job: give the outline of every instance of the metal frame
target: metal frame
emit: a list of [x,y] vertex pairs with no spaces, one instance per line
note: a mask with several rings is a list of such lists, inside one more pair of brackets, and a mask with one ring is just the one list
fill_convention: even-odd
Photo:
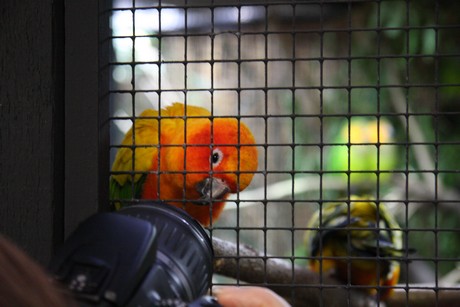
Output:
[[104,9],[107,5],[106,1],[66,1],[65,29],[66,33],[65,60],[65,196],[64,232],[66,237],[73,231],[80,221],[93,214],[104,209],[108,172],[108,154],[106,148],[109,136],[107,128],[108,104],[105,96],[101,96],[104,92],[107,75],[104,64],[108,57],[107,44],[100,42],[100,38],[105,36],[108,26],[108,17]]

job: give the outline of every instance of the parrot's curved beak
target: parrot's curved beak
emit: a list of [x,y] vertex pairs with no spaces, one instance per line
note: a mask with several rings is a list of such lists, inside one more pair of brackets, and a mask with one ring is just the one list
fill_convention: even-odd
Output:
[[195,187],[198,192],[201,196],[200,200],[203,200],[202,205],[206,205],[212,200],[218,199],[222,199],[226,194],[230,192],[229,186],[222,180],[218,178],[213,177],[209,177],[197,183]]

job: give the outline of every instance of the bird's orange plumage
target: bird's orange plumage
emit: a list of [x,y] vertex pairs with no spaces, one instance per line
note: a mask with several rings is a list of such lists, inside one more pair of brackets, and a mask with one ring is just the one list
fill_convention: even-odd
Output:
[[[399,265],[392,266],[390,271],[389,264],[385,262],[380,262],[377,260],[366,260],[362,259],[348,260],[345,258],[348,252],[332,244],[328,244],[323,247],[321,254],[322,260],[311,260],[309,266],[312,271],[319,272],[330,273],[335,277],[347,283],[350,282],[351,285],[382,286],[379,292],[380,299],[384,300],[390,296],[393,291],[392,287],[396,285],[399,279],[400,273],[400,269]],[[368,291],[371,294],[377,294],[376,288],[369,288]],[[318,254],[313,256],[320,256]]]
[[[132,178],[135,182],[143,180],[138,197],[143,199],[160,200],[184,209],[203,225],[209,225],[211,221],[216,221],[223,209],[228,192],[221,196],[219,201],[209,200],[202,202],[200,193],[197,189],[197,185],[204,180],[211,177],[226,185],[229,193],[236,193],[246,188],[251,181],[254,173],[257,169],[257,152],[253,135],[245,125],[234,118],[214,118],[210,120],[210,113],[203,108],[176,103],[171,106],[161,110],[159,114],[148,110],[139,116],[156,116],[161,119],[158,126],[158,118],[138,119],[142,121],[150,120],[148,129],[136,131],[136,122],[134,129],[140,144],[148,144],[149,140],[144,140],[142,134],[156,135],[151,137],[150,146],[143,146],[148,149],[148,153],[142,152],[142,148],[138,148],[142,160],[138,162],[141,169],[134,168],[138,172],[145,172],[145,177],[126,176],[114,175],[113,179],[120,185],[131,184]],[[133,170],[133,153],[129,148],[123,148],[129,151],[117,154],[112,171],[126,170]],[[125,137],[124,144],[132,144],[132,130]],[[124,163],[119,162],[123,156],[128,156]]]

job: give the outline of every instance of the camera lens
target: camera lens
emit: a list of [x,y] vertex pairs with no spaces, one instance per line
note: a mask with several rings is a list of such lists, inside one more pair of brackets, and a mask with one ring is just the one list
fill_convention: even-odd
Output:
[[186,302],[190,302],[206,293],[211,283],[213,260],[212,244],[207,234],[200,224],[181,209],[162,203],[154,202],[141,205],[134,205],[121,209],[119,213],[142,219],[149,222],[155,227],[157,234],[157,253],[155,263],[144,279],[141,291],[138,291],[132,302],[142,305],[143,302],[152,302],[157,304],[161,301],[167,299],[177,299]]

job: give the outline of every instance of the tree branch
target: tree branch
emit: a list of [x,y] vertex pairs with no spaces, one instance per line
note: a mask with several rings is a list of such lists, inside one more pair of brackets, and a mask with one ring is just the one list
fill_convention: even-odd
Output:
[[460,299],[460,286],[442,290],[433,291],[434,285],[424,288],[419,285],[408,285],[408,291],[401,289],[396,289],[391,297],[387,299],[386,304],[389,307],[404,307],[408,306],[427,307],[437,306],[438,307],[446,307],[457,306]]
[[[303,267],[298,266],[288,261],[262,254],[253,248],[245,244],[239,245],[213,237],[212,239],[215,256],[214,265],[214,273],[230,277],[253,284],[263,286],[271,289],[288,300],[294,306],[331,306],[335,307],[350,306],[376,306],[375,299],[363,292],[350,288],[331,277],[321,276]],[[380,306],[394,307],[407,306],[416,306],[420,307],[431,306],[455,306],[460,300],[460,287],[437,288],[433,285],[423,287],[419,285],[408,285],[407,287],[395,289],[394,294],[384,303],[380,303]]]
[[244,244],[238,245],[213,237],[213,246],[215,255],[214,268],[215,273],[238,279],[249,283],[261,285],[271,289],[287,299],[295,306],[335,306],[339,307],[344,306],[369,306],[370,297],[358,291],[351,291],[339,282],[329,277],[322,277],[311,271],[283,260],[265,256],[249,246]]

